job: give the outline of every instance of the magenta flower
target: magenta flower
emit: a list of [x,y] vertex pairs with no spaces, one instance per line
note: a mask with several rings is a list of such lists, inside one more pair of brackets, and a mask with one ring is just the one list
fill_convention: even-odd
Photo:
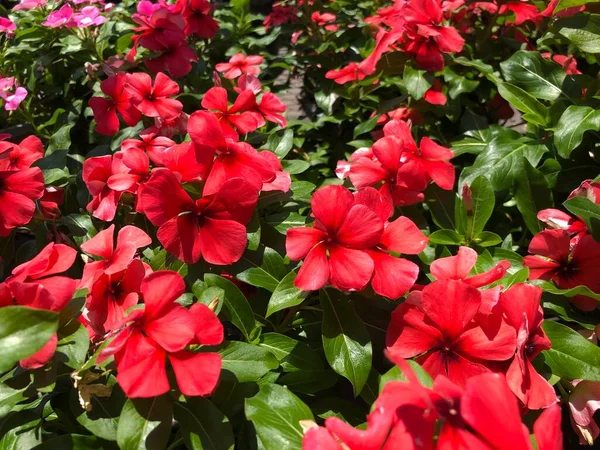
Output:
[[28,10],[36,8],[43,6],[47,3],[47,0],[21,0],[19,4],[12,8],[14,11],[19,10]]
[[22,87],[18,87],[17,83],[14,77],[10,77],[6,78],[0,78],[0,97],[4,102],[4,109],[8,111],[12,111],[17,109],[20,103],[26,98],[27,94],[26,89]]
[[73,12],[72,8],[68,5],[63,5],[60,9],[49,14],[45,22],[42,23],[42,25],[52,28],[60,27],[64,25],[68,26],[72,25]]
[[105,16],[100,15],[100,12],[98,8],[94,6],[88,6],[83,8],[80,12],[73,15],[72,19],[75,23],[77,27],[82,27],[97,26],[103,24],[106,20]]
[[16,31],[16,24],[9,19],[8,18],[0,17],[0,33],[5,33],[9,36],[15,35],[14,34],[15,29]]

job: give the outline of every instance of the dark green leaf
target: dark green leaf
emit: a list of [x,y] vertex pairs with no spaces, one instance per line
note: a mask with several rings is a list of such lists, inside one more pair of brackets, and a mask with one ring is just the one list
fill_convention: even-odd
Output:
[[274,250],[266,246],[263,255],[262,263],[260,267],[256,266],[239,273],[236,277],[240,280],[254,286],[263,288],[273,292],[277,287],[282,278],[286,275],[286,270],[283,258]]
[[493,212],[495,203],[495,197],[493,188],[490,182],[486,177],[480,176],[475,179],[470,186],[472,202],[472,219],[467,221],[467,236],[474,236],[482,232]]
[[263,333],[261,337],[259,345],[265,348],[275,355],[284,371],[288,372],[303,371],[316,371],[323,370],[323,364],[321,359],[310,346],[285,335],[277,333]]
[[432,85],[431,78],[427,71],[413,68],[409,65],[405,65],[404,70],[403,79],[404,85],[410,96],[417,100],[421,99],[425,93]]
[[548,124],[548,109],[534,97],[522,89],[509,83],[500,83],[498,86],[498,90],[501,96],[517,109],[527,114],[527,120],[537,125],[544,126]]
[[233,373],[239,382],[256,381],[270,371],[277,368],[279,364],[275,356],[269,351],[259,346],[237,341],[227,341],[219,347],[218,352],[222,358],[222,368]]
[[300,420],[314,420],[311,410],[296,396],[283,386],[275,385],[263,385],[256,396],[246,400],[245,405],[246,417],[253,422],[256,431],[266,450],[298,449],[302,447],[303,432],[300,424]]
[[542,324],[544,329],[552,343],[552,348],[544,352],[545,362],[552,370],[553,374],[569,380],[582,379],[593,381],[600,381],[600,348],[587,340],[577,332],[566,326],[555,322],[546,321]]
[[555,28],[560,34],[568,39],[578,48],[584,52],[595,54],[600,52],[600,15],[596,14],[582,14],[571,17],[563,18],[557,21]]
[[234,445],[234,438],[232,428],[227,417],[210,401],[206,399],[198,397],[187,397],[185,403],[179,402],[174,404],[174,414],[175,418],[180,424],[184,441],[188,449],[197,450],[226,450],[233,449]]
[[159,397],[144,399],[128,399],[124,406],[119,420],[117,432],[117,442],[121,450],[164,450],[168,441],[172,424],[172,410],[173,406],[168,396],[164,395]]
[[296,271],[291,271],[280,281],[273,292],[268,304],[266,316],[267,317],[278,311],[301,304],[304,300],[306,296],[306,293],[297,288],[294,284],[294,281],[296,277]]
[[321,289],[319,296],[323,310],[322,335],[324,351],[328,362],[335,372],[349,380],[352,384],[355,397],[359,395],[370,373],[372,361],[372,347],[369,334],[364,324],[353,308],[350,299],[342,297],[337,291]]
[[250,336],[256,325],[253,312],[251,307],[247,300],[240,290],[233,283],[226,279],[217,275],[207,273],[204,277],[205,283],[210,287],[218,287],[224,290],[225,294],[224,304],[225,312],[229,319],[244,335],[247,340],[250,341]]
[[73,369],[78,369],[85,362],[90,343],[88,332],[85,327],[76,320],[72,320],[69,324],[61,328],[58,332],[58,340],[55,358]]
[[361,123],[354,128],[353,134],[353,138],[356,139],[356,137],[368,132],[369,132],[374,129],[377,124],[377,121],[379,117],[378,115],[374,115],[374,116],[366,121]]
[[463,237],[459,235],[456,231],[448,229],[444,229],[442,230],[438,230],[431,234],[429,237],[430,242],[435,244],[448,245],[460,245],[463,241]]
[[595,110],[587,106],[582,106],[570,105],[564,112],[560,118],[554,133],[554,142],[561,157],[568,158],[571,152],[581,144],[585,132],[591,130],[600,131],[600,110]]
[[48,342],[58,328],[58,315],[51,311],[30,308],[22,306],[7,306],[0,309],[0,373],[8,370],[18,361],[34,354]]
[[553,199],[552,192],[548,186],[547,180],[542,172],[536,169],[524,158],[521,165],[525,169],[520,177],[515,180],[516,186],[515,199],[517,207],[522,215],[526,225],[530,232],[534,234],[542,230],[536,215],[540,210],[553,207]]

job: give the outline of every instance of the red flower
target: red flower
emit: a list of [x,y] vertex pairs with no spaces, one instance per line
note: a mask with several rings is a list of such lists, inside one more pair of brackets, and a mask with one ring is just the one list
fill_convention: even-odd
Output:
[[141,211],[146,215],[152,224],[158,227],[157,237],[166,249],[181,260],[189,264],[198,262],[202,258],[211,264],[228,265],[240,259],[246,247],[247,241],[245,225],[249,222],[258,200],[258,190],[241,178],[233,178],[226,181],[217,192],[211,195],[206,195],[195,201],[186,193],[173,173],[165,169],[155,169],[140,195],[139,203]]
[[264,188],[264,184],[273,182],[282,171],[281,163],[272,157],[275,155],[268,151],[258,152],[249,144],[237,141],[225,135],[216,117],[213,113],[202,111],[196,111],[190,118],[188,124],[188,132],[195,145],[198,162],[211,161],[216,151],[217,156],[204,186],[204,195],[215,194],[228,179],[241,177],[258,191]]
[[25,225],[32,219],[35,211],[35,205],[34,201],[42,197],[44,190],[44,180],[42,172],[38,167],[14,171],[0,171],[0,237],[8,236],[13,228]]
[[187,45],[184,40],[179,43],[165,48],[160,55],[154,58],[144,60],[146,66],[152,73],[159,73],[165,71],[175,78],[180,78],[186,76],[192,69],[192,63],[199,60],[194,50]]
[[141,118],[141,114],[139,110],[132,105],[132,96],[125,88],[127,77],[124,73],[117,73],[117,75],[112,76],[101,82],[100,86],[103,93],[111,98],[93,97],[89,100],[89,104],[93,111],[96,124],[96,131],[101,134],[110,136],[116,134],[120,128],[119,120],[117,114],[118,112],[128,126],[133,126],[137,124]]
[[528,409],[544,409],[558,401],[554,389],[547,380],[537,373],[531,362],[543,351],[551,348],[551,343],[542,328],[543,314],[540,304],[542,289],[534,286],[523,284],[517,284],[501,294],[501,299],[500,303],[508,322],[517,332],[517,348],[516,355],[506,373],[507,382],[513,392],[523,403]]
[[487,107],[492,114],[498,119],[507,120],[513,117],[514,113],[513,109],[507,101],[498,94],[495,94],[493,98],[487,103]]
[[149,177],[149,159],[145,152],[135,147],[131,147],[126,150],[122,150],[114,154],[114,158],[119,158],[125,169],[117,173],[113,173],[107,180],[107,186],[114,191],[123,192],[125,191],[133,193],[138,192],[138,186]]
[[67,271],[73,264],[77,255],[76,250],[63,244],[58,244],[50,243],[43,249],[32,259],[16,267],[12,271],[12,277],[8,280],[23,282],[32,282],[38,280],[46,279],[51,275],[55,275]]
[[409,261],[391,256],[388,251],[417,254],[426,246],[427,240],[411,221],[403,217],[390,224],[386,222],[391,214],[391,205],[374,190],[364,190],[354,195],[347,189],[341,186],[326,186],[316,191],[311,200],[312,213],[316,219],[313,227],[290,228],[287,233],[286,250],[291,260],[305,259],[294,282],[296,286],[304,291],[317,290],[329,283],[340,290],[352,291],[364,289],[373,276],[373,288],[380,294],[394,299],[405,293],[414,283],[418,274],[418,267]]
[[216,64],[215,69],[219,72],[224,73],[225,78],[230,79],[236,78],[243,74],[257,75],[261,73],[260,65],[264,59],[262,56],[252,55],[247,56],[240,52],[230,58],[229,62]]
[[257,105],[258,109],[267,121],[275,123],[283,128],[287,125],[286,118],[280,114],[286,111],[286,106],[276,95],[271,92],[265,92],[262,96],[259,104]]
[[340,69],[336,70],[330,70],[325,74],[325,78],[334,80],[338,84],[344,84],[350,81],[363,80],[369,73],[364,72],[360,66],[353,62],[348,65]]
[[508,25],[521,25],[527,21],[531,21],[537,25],[543,18],[538,11],[537,7],[535,5],[526,3],[526,2],[517,1],[515,2],[509,2],[500,6],[499,13],[504,15],[508,12],[514,13],[515,19],[514,21],[508,20],[504,23]]
[[417,361],[434,377],[439,374],[446,375],[452,381],[462,386],[470,376],[490,371],[486,365],[493,361],[505,361],[514,355],[516,346],[515,330],[502,321],[494,334],[490,329],[485,329],[475,320],[482,303],[481,292],[459,280],[439,280],[425,287],[422,292],[415,291],[409,295],[407,302],[395,309],[387,333],[386,344],[391,354],[403,358],[419,357]]
[[154,133],[140,134],[141,140],[135,139],[128,139],[124,140],[121,146],[121,150],[126,151],[130,148],[136,148],[145,151],[152,162],[156,165],[163,166],[162,160],[164,152],[169,148],[175,145],[176,143],[168,137],[158,136]]
[[186,41],[184,31],[185,23],[181,15],[175,14],[166,7],[159,7],[153,11],[149,18],[139,14],[132,15],[132,19],[141,26],[134,28],[134,31],[141,34],[137,35],[132,38],[134,44],[131,50],[126,58],[132,63],[137,53],[137,46],[140,45],[154,52],[159,53],[169,48],[175,47]]
[[45,218],[50,219],[54,219],[58,217],[61,213],[59,206],[63,204],[64,200],[64,189],[59,187],[49,186],[45,188],[43,196],[40,198],[39,205],[40,211]]
[[12,171],[26,169],[30,167],[36,161],[44,157],[44,148],[40,139],[35,136],[29,136],[21,141],[19,144],[15,144],[8,142],[0,142],[0,170],[5,171]]
[[138,303],[141,284],[146,274],[146,270],[141,260],[135,258],[124,271],[110,274],[101,273],[92,284],[90,293],[87,298],[86,306],[87,310],[86,318],[95,336],[102,336],[108,332],[116,329],[121,323],[127,311]]
[[263,24],[265,27],[266,32],[271,26],[276,27],[283,24],[291,22],[298,22],[298,9],[294,6],[283,6],[278,3],[273,5],[271,13],[264,19]]
[[311,14],[311,21],[318,26],[323,27],[328,31],[336,32],[339,28],[337,25],[330,23],[335,22],[337,18],[336,15],[329,13],[321,13],[316,11]]
[[422,69],[433,71],[441,71],[444,67],[444,61],[442,53],[452,53],[462,51],[464,40],[455,28],[442,26],[443,14],[439,0],[416,0],[409,3],[404,10],[406,25],[406,40],[408,41],[405,45],[406,51],[414,55],[417,63]]
[[412,137],[409,125],[405,122],[393,120],[384,126],[384,137],[375,142],[370,152],[359,148],[350,159],[349,170],[343,166],[338,166],[338,173],[343,177],[348,176],[355,187],[375,186],[383,182],[381,190],[391,196],[396,206],[408,205],[420,202],[424,198],[422,192],[431,180],[443,189],[450,190],[454,184],[455,175],[453,165],[447,161],[453,157],[453,153],[448,149],[437,144],[429,138],[422,138],[419,149]]
[[201,104],[203,108],[215,111],[214,114],[218,119],[226,138],[230,138],[234,140],[238,140],[238,135],[234,128],[245,134],[254,131],[265,123],[262,116],[254,111],[256,107],[256,99],[254,93],[246,90],[240,93],[231,107],[228,106],[227,91],[221,87],[213,87],[206,92],[202,100]]
[[[545,230],[535,235],[529,246],[529,252],[537,256],[524,256],[523,265],[530,268],[530,279],[534,280],[539,279],[553,281],[560,289],[569,289],[581,285],[586,286],[594,292],[600,293],[600,279],[597,262],[600,257],[600,243],[596,242],[591,235],[587,235],[582,237],[571,252],[569,234],[564,230],[558,229],[556,230]],[[577,307],[586,311],[594,310],[598,304],[596,300],[580,295],[569,298]]]
[[571,247],[577,244],[582,237],[590,233],[582,219],[570,216],[570,215],[562,211],[551,208],[540,210],[537,214],[537,219],[545,224],[550,229],[558,229],[565,230],[571,237]]
[[156,76],[153,86],[151,78],[147,73],[140,73],[128,74],[126,89],[130,94],[132,104],[144,115],[148,117],[159,117],[164,120],[178,117],[182,111],[182,104],[178,101],[168,97],[176,95],[179,91],[179,87],[177,83],[164,74],[159,72]]
[[446,95],[442,92],[443,88],[442,82],[438,79],[434,79],[433,83],[431,88],[426,91],[423,97],[424,100],[429,103],[435,105],[446,105],[447,101]]
[[108,346],[103,349],[98,359],[99,363],[113,354],[117,367],[117,380],[128,398],[153,397],[167,393],[170,389],[166,368],[167,357],[172,366],[178,386],[182,394],[188,396],[208,395],[213,391],[217,384],[221,369],[221,356],[215,353],[193,353],[183,349],[189,344],[216,345],[221,344],[223,337],[223,329],[215,314],[204,305],[197,302],[190,312],[174,301],[185,292],[185,285],[180,275],[169,271],[159,271],[147,276],[142,283],[140,290],[144,300],[145,309],[135,310],[123,320],[130,324],[120,331]]
[[129,266],[139,248],[146,246],[151,244],[152,240],[146,233],[137,227],[128,225],[119,230],[117,237],[116,248],[114,244],[114,236],[115,224],[101,231],[95,236],[81,245],[81,250],[91,255],[103,258],[97,261],[89,262],[85,265],[81,282],[81,286],[90,289],[93,284],[101,274],[112,275],[122,272]]
[[546,59],[551,59],[558,64],[563,67],[566,73],[570,75],[579,75],[582,73],[577,68],[577,61],[573,55],[561,55],[559,54],[553,55],[549,52],[542,52],[541,55]]
[[181,13],[185,21],[185,32],[188,36],[194,34],[202,38],[209,39],[213,38],[219,28],[219,24],[215,19],[211,17],[214,7],[208,0],[177,0],[176,5],[176,11]]
[[115,173],[118,173],[123,170],[123,166],[120,160],[110,155],[88,158],[83,162],[82,178],[87,187],[92,199],[87,206],[87,210],[92,213],[94,217],[106,221],[112,221],[116,214],[117,206],[121,196],[121,192],[112,190],[107,183],[108,179]]
[[175,145],[167,149],[162,156],[163,166],[167,168],[176,175],[181,182],[204,181],[210,170],[212,162],[212,158],[206,161],[198,161],[196,157],[196,151],[193,142],[183,142],[185,143]]

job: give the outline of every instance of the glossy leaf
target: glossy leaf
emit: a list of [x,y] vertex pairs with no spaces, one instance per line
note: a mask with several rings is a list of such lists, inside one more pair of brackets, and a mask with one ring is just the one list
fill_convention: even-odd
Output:
[[233,449],[234,445],[234,438],[232,428],[227,417],[210,401],[206,399],[198,397],[186,398],[186,402],[177,402],[174,406],[174,417],[179,422],[186,447],[193,450],[226,450]]

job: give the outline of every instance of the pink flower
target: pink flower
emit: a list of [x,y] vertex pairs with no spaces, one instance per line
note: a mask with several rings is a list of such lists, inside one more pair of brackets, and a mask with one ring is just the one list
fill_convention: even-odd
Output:
[[234,79],[244,74],[256,75],[260,74],[261,70],[259,66],[263,61],[263,56],[253,55],[246,56],[242,53],[238,53],[230,59],[228,63],[220,63],[215,66],[216,70],[225,74],[225,78],[230,79]]
[[64,25],[69,27],[72,23],[73,15],[73,9],[68,5],[63,5],[60,9],[49,14],[46,20],[41,24],[51,28],[55,28],[60,27]]
[[45,0],[21,0],[21,2],[13,8],[13,11],[20,10],[28,10],[40,7],[45,5],[48,2]]
[[[4,109],[7,111],[13,111],[17,109],[20,104],[27,96],[27,92],[25,88],[17,86],[17,82],[14,77],[9,77],[7,78],[0,78],[0,96],[4,101]],[[11,94],[11,92],[14,88],[14,90]]]
[[75,23],[77,27],[82,27],[97,26],[102,24],[106,21],[105,17],[100,15],[100,12],[98,8],[93,6],[87,6],[82,9],[79,13],[73,15],[72,19]]
[[0,17],[0,33],[5,33],[9,36],[15,35],[14,34],[15,29],[16,31],[16,24],[9,19],[8,18]]

